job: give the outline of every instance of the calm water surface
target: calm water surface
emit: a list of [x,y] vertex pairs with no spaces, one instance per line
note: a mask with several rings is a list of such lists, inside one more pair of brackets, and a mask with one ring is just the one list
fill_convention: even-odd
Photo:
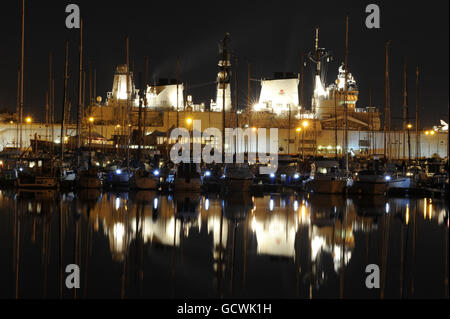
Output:
[[[448,298],[448,204],[444,201],[428,199],[401,199],[380,197],[350,198],[326,195],[278,194],[254,197],[238,194],[226,199],[189,193],[163,196],[154,192],[102,193],[96,191],[62,194],[57,192],[25,193],[3,190],[0,195],[0,298],[279,298]],[[81,268],[81,287],[76,291],[65,288],[65,266],[76,263]],[[365,268],[368,264],[376,264],[380,266],[381,289],[367,289]]]

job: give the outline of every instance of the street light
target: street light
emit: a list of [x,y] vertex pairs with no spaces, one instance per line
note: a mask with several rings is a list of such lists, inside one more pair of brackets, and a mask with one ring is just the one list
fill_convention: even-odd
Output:
[[94,117],[90,116],[92,117],[89,117],[89,124],[90,122],[89,129],[89,149],[91,149],[92,136],[91,135],[91,129],[94,122]]
[[[186,120],[186,124],[188,125],[189,139],[189,144],[191,141],[190,127],[193,122],[193,119],[190,117],[189,116]],[[192,140],[193,142],[193,139]]]
[[411,150],[410,139],[410,130],[412,129],[413,125],[409,123],[408,125],[407,123],[408,139],[408,164],[410,164],[411,159],[411,155],[410,148]]
[[26,123],[31,124],[32,123],[32,119],[29,115],[27,118],[26,116],[26,120],[25,118]]

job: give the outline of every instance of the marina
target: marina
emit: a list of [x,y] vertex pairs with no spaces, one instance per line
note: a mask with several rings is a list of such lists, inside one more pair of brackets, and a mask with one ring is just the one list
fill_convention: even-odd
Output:
[[[337,19],[315,17],[300,28],[276,25],[245,38],[233,24],[216,25],[199,45],[191,29],[196,25],[186,12],[186,35],[170,28],[182,23],[171,17],[161,21],[151,9],[152,18],[139,16],[140,25],[151,21],[151,32],[132,27],[124,31],[117,4],[107,4],[111,22],[101,41],[95,35],[104,16],[75,13],[79,5],[71,4],[73,22],[67,19],[65,33],[36,50],[34,30],[37,8],[25,0],[18,0],[19,28],[16,41],[19,46],[17,74],[5,66],[8,82],[1,83],[0,144],[0,299],[358,299],[449,299],[449,169],[448,90],[440,68],[428,52],[413,54],[417,48],[407,34],[396,35],[393,46],[386,29],[375,31],[353,16],[343,10],[344,6],[322,8]],[[74,269],[75,281],[70,287],[67,269]],[[290,28],[298,32],[288,40],[281,40]],[[11,77],[16,85],[13,99],[9,96]],[[292,42],[287,51],[278,41]],[[47,71],[35,71],[42,64]]]

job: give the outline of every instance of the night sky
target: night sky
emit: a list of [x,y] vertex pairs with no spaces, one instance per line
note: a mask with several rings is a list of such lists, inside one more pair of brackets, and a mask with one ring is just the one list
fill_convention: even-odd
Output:
[[[112,87],[113,75],[117,65],[125,63],[125,36],[130,36],[131,59],[134,64],[135,73],[144,72],[144,56],[150,56],[150,78],[175,78],[177,56],[180,60],[180,79],[188,85],[188,93],[193,95],[195,103],[204,102],[208,105],[211,98],[215,98],[215,82],[217,70],[218,43],[228,31],[231,35],[231,47],[239,59],[239,105],[246,104],[247,80],[247,60],[251,62],[252,78],[270,77],[275,72],[298,72],[300,51],[312,51],[314,42],[314,26],[320,26],[320,46],[333,51],[335,60],[328,68],[327,84],[334,80],[345,53],[345,14],[349,14],[350,24],[349,65],[360,89],[358,107],[369,106],[369,88],[372,82],[374,93],[374,105],[383,109],[384,93],[384,46],[386,40],[391,40],[391,111],[393,125],[400,126],[402,91],[403,61],[407,57],[408,69],[410,116],[415,116],[415,66],[419,65],[421,72],[421,118],[423,126],[437,125],[440,119],[448,119],[449,0],[417,1],[215,1],[83,1],[27,1],[26,14],[25,79],[24,116],[30,114],[43,121],[45,112],[45,93],[48,88],[48,55],[51,50],[55,57],[55,113],[58,121],[62,100],[65,39],[69,39],[71,50],[70,98],[75,109],[78,80],[78,30],[65,28],[65,6],[73,2],[80,6],[85,28],[85,61],[89,60],[97,71],[97,94],[105,98]],[[17,91],[17,71],[19,63],[20,33],[20,1],[10,0],[8,4],[2,3],[0,27],[2,37],[0,91],[0,107],[15,111]],[[372,2],[381,7],[381,29],[367,29],[365,7]],[[309,106],[312,92],[312,73],[305,74],[305,100]],[[256,100],[259,90],[259,82],[252,82],[252,98]]]

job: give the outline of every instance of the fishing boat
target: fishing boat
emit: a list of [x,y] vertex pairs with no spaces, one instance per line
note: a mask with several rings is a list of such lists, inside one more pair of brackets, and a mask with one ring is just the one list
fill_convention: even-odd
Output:
[[247,163],[234,163],[228,164],[224,167],[224,173],[221,179],[222,184],[224,189],[222,190],[226,193],[239,192],[250,192],[253,184],[254,175],[253,175],[249,166]]
[[52,158],[26,158],[28,159],[21,160],[21,164],[26,163],[26,166],[21,165],[19,169],[18,178],[16,183],[18,188],[45,189],[58,188],[58,180]]
[[311,166],[311,172],[309,178],[304,182],[303,187],[306,192],[320,193],[331,194],[342,194],[345,190],[349,183],[348,178],[342,175],[340,171],[338,162],[334,161],[315,161]]

